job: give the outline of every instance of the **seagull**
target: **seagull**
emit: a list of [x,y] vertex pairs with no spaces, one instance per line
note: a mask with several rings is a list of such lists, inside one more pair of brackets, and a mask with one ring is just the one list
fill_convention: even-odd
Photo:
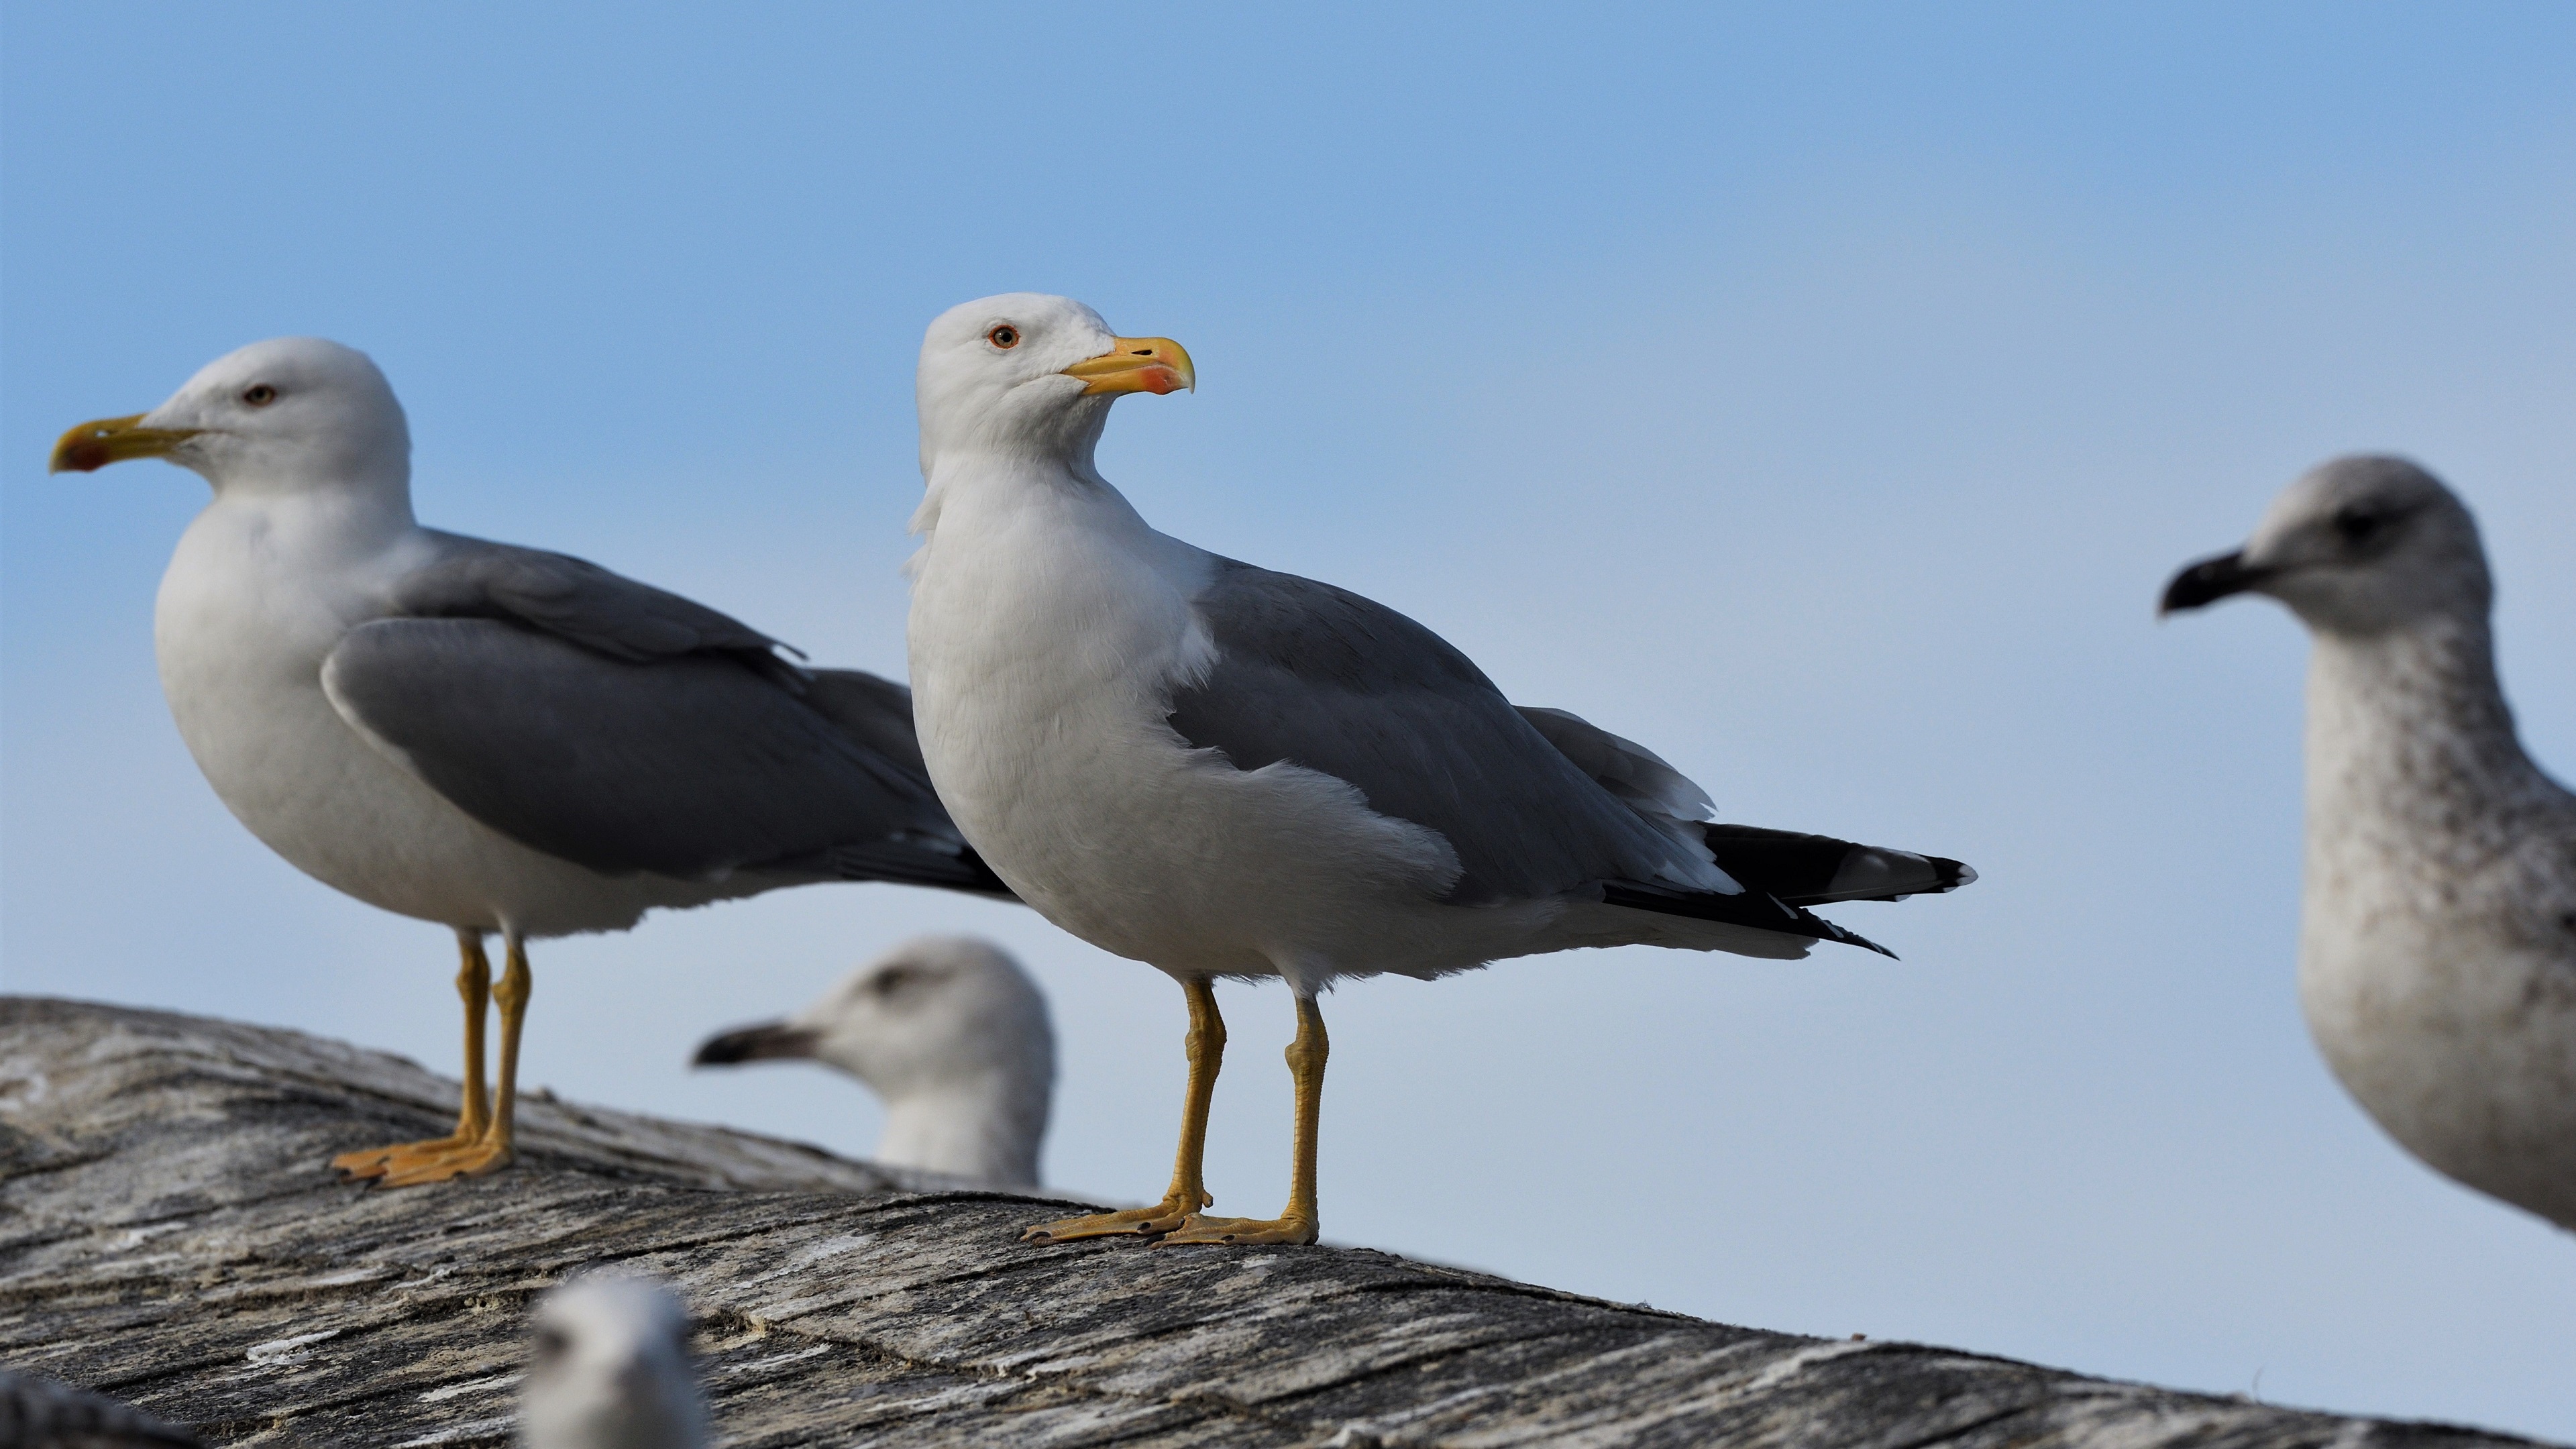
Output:
[[2287,605],[2312,633],[2306,738],[2306,862],[2298,979],[2303,1011],[2319,1049],[2344,1088],[2396,1142],[2439,1173],[2576,1231],[2576,800],[2524,753],[2495,671],[2490,628],[2493,586],[2476,524],[2465,505],[2427,470],[2401,457],[2355,456],[2330,461],[2293,482],[2275,501],[2244,548],[2183,569],[2163,593],[2161,613],[2195,609],[2238,593],[2264,593]]
[[119,1401],[36,1376],[0,1369],[0,1445],[13,1449],[203,1449],[203,1441],[193,1432],[159,1421]]
[[1028,1189],[1040,1187],[1039,1164],[1055,1072],[1054,1041],[1045,998],[1011,956],[989,941],[964,936],[925,936],[905,943],[856,971],[792,1018],[729,1031],[706,1040],[695,1054],[694,1065],[729,1065],[758,1060],[817,1060],[868,1083],[884,1101],[887,1118],[875,1156],[879,1162]]
[[[157,410],[73,427],[52,454],[56,472],[157,456],[202,474],[214,496],[182,537],[160,587],[154,630],[163,689],[182,736],[216,793],[253,834],[299,869],[365,903],[453,928],[465,1011],[463,1101],[450,1136],[343,1154],[334,1166],[390,1187],[493,1171],[510,1161],[517,1058],[530,987],[526,939],[630,928],[649,908],[694,906],[810,881],[883,880],[1004,894],[938,806],[914,742],[907,690],[866,673],[800,669],[772,638],[709,608],[572,558],[423,528],[413,519],[406,417],[384,377],[365,354],[326,340],[289,338],[256,343],[209,364]],[[501,1015],[497,1084],[487,1100],[484,1055],[487,997]],[[507,967],[495,983],[483,943],[499,932]]]
[[707,1412],[688,1352],[690,1325],[685,1306],[666,1286],[640,1278],[594,1273],[560,1286],[541,1299],[534,1315],[534,1346],[521,1397],[521,1440],[527,1449],[701,1449],[708,1441]]
[[[1067,298],[1015,293],[962,304],[930,324],[917,372],[923,473],[908,641],[919,734],[930,776],[969,841],[1022,899],[1080,938],[1176,977],[1189,1007],[1187,1092],[1173,1184],[1158,1205],[1033,1226],[1030,1242],[1131,1234],[1170,1243],[1314,1243],[1319,1095],[1329,1044],[1316,997],[1337,979],[1390,972],[1427,979],[1530,953],[1639,943],[1785,959],[1803,957],[1816,940],[1872,944],[1806,910],[1812,904],[1946,891],[1975,879],[1959,862],[1810,835],[1710,823],[1707,793],[1649,750],[1558,709],[1515,708],[1464,655],[1418,623],[1352,592],[1214,555],[1152,529],[1095,467],[1094,448],[1117,397],[1194,388],[1194,363],[1174,340],[1116,336],[1093,310]],[[1298,1031],[1286,1054],[1296,1092],[1291,1200],[1279,1219],[1211,1218],[1201,1170],[1208,1109],[1225,1037],[1211,980],[1284,978],[1294,997]]]

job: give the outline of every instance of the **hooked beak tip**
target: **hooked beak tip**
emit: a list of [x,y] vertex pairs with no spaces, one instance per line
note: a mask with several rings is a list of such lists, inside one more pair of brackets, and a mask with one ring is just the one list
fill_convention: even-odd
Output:
[[48,473],[92,472],[116,462],[149,457],[167,457],[199,430],[182,428],[153,428],[140,426],[148,413],[88,421],[65,432],[58,440],[49,459]]
[[1195,391],[1195,367],[1186,349],[1170,338],[1115,338],[1109,351],[1061,370],[1065,374],[1085,381],[1084,396],[1137,392],[1165,395],[1175,391]]
[[759,1060],[804,1058],[811,1055],[814,1043],[814,1033],[778,1021],[718,1034],[702,1043],[692,1058],[691,1066],[732,1065]]
[[2198,609],[2227,597],[2256,588],[2271,571],[2246,564],[2241,550],[2201,560],[2179,571],[2164,589],[2157,611],[2159,619],[2180,612]]

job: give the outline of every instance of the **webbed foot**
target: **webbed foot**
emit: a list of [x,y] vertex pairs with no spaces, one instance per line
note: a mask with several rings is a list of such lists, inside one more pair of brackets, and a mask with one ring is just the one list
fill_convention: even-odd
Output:
[[1108,1236],[1158,1237],[1173,1230],[1195,1215],[1195,1208],[1212,1204],[1212,1197],[1202,1192],[1197,1203],[1188,1203],[1183,1193],[1168,1194],[1158,1205],[1078,1217],[1033,1225],[1022,1234],[1020,1241],[1027,1243],[1053,1243]]
[[1311,1245],[1319,1241],[1315,1218],[1292,1211],[1288,1216],[1270,1220],[1208,1216],[1195,1213],[1157,1240],[1157,1246],[1184,1244],[1274,1244]]

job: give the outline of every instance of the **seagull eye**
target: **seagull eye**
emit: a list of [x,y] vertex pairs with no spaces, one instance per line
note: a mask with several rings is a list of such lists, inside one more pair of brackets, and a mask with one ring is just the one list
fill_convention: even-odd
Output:
[[2368,541],[2377,534],[2385,521],[2380,514],[2358,505],[2348,505],[2337,510],[2332,519],[2332,526],[2346,543],[2357,545]]
[[247,405],[255,408],[264,407],[275,401],[278,395],[277,388],[264,383],[255,385],[245,390],[241,395],[241,400]]
[[987,338],[996,348],[1006,350],[1016,346],[1020,340],[1020,334],[1016,328],[1006,323],[994,327],[987,332]]
[[535,1335],[532,1356],[537,1367],[543,1367],[559,1361],[569,1352],[570,1344],[567,1335],[559,1329],[552,1327],[539,1328]]

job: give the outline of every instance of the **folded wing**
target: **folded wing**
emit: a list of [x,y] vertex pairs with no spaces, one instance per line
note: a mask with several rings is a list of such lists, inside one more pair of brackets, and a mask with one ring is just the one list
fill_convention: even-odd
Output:
[[1284,760],[1357,786],[1375,811],[1436,830],[1455,850],[1463,871],[1446,897],[1457,905],[1549,897],[1605,879],[1637,878],[1724,892],[1735,884],[1600,788],[1533,729],[1465,656],[1423,626],[1377,603],[1328,585],[1227,560],[1193,604],[1216,644],[1216,658],[1202,679],[1187,682],[1173,694],[1170,724],[1189,744],[1222,750],[1237,768],[1249,771]]
[[1652,752],[1563,710],[1524,706],[1519,711],[1571,761],[1642,816],[1700,840],[1727,874],[1788,904],[1805,906],[1855,900],[1895,901],[1916,894],[1942,893],[1973,882],[1977,873],[1959,861],[1889,848],[1870,846],[1821,835],[1710,821],[1713,805],[1704,791]]
[[797,671],[778,655],[782,643],[716,610],[571,556],[432,531],[436,556],[405,575],[396,589],[391,612],[404,617],[497,619],[518,623],[609,658],[638,662],[697,654],[729,654],[761,673],[788,680]]
[[698,880],[747,871],[817,878],[880,879],[1006,894],[961,838],[932,792],[912,733],[908,690],[864,673],[802,670],[777,655],[777,642],[716,611],[568,557],[440,535],[441,555],[402,580],[393,600],[400,615],[353,628],[325,662],[322,685],[343,718],[471,817],[520,843],[612,876],[642,872]]
[[1560,712],[1516,710],[1466,657],[1426,628],[1382,605],[1325,584],[1221,559],[1212,582],[1193,602],[1217,649],[1214,663],[1173,693],[1170,726],[1193,746],[1220,750],[1240,770],[1287,762],[1339,778],[1358,788],[1375,811],[1437,831],[1456,851],[1462,871],[1445,898],[1454,905],[1566,896],[1816,939],[1871,944],[1734,876],[1714,860],[1699,837],[1700,824],[1672,812],[1705,796],[1650,753]]

